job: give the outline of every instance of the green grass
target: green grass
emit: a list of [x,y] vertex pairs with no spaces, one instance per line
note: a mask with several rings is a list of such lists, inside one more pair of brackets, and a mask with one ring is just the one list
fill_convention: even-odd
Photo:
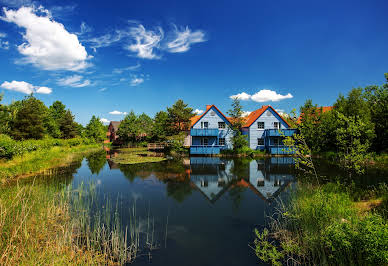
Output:
[[122,148],[124,149],[119,149],[119,151],[111,160],[116,163],[121,164],[128,164],[126,165],[133,164],[148,163],[164,161],[166,158],[162,156],[154,156],[154,153],[147,150],[147,148]]
[[[385,199],[379,197],[374,199],[370,198],[375,204],[370,204],[365,208],[360,208],[359,202],[354,202],[352,195],[341,186],[332,183],[321,186],[314,186],[306,184],[300,184],[287,204],[283,204],[278,211],[278,216],[272,220],[270,226],[271,236],[263,240],[265,233],[257,233],[257,237],[255,250],[259,258],[263,259],[287,257],[294,261],[302,264],[363,265],[383,265],[388,264],[388,224],[379,208]],[[271,238],[280,243],[275,250]]]
[[53,147],[46,150],[38,150],[15,156],[10,160],[3,159],[0,163],[0,181],[4,183],[8,180],[23,176],[28,176],[34,174],[43,173],[57,167],[63,166],[84,155],[93,151],[100,149],[100,144],[91,144],[89,145],[83,145],[70,147],[66,146],[57,147]]

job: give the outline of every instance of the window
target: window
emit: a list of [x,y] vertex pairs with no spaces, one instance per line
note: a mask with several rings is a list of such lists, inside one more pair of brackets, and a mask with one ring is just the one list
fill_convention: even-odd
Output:
[[218,143],[220,146],[224,146],[225,144],[225,138],[220,138],[218,139]]
[[280,129],[280,122],[274,122],[274,128],[276,129]]
[[208,122],[201,122],[201,128],[208,128]]
[[262,138],[258,138],[258,146],[263,145],[264,145],[264,139]]
[[258,122],[258,129],[264,129],[264,122]]
[[201,138],[201,145],[203,146],[207,146],[208,144],[208,138]]
[[225,122],[218,122],[218,128],[220,129],[224,129],[225,127]]

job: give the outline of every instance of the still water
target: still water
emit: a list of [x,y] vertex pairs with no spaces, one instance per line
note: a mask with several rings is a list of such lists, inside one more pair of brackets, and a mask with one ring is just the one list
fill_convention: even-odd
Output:
[[75,189],[81,185],[93,184],[97,186],[96,193],[101,209],[105,207],[105,201],[111,201],[120,215],[123,228],[130,225],[132,207],[136,205],[136,215],[140,220],[141,231],[146,232],[150,217],[155,247],[150,253],[144,249],[143,255],[136,259],[134,265],[261,265],[250,246],[254,239],[254,228],[264,228],[266,216],[271,214],[276,206],[277,200],[288,193],[295,178],[292,158],[282,157],[259,159],[226,159],[207,157],[194,157],[177,160],[170,160],[158,163],[131,165],[118,165],[113,163],[102,153],[96,153],[84,159],[74,172],[68,183]]

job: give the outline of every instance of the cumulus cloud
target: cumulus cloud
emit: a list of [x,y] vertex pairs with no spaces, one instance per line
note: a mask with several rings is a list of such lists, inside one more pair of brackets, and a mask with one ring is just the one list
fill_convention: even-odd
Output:
[[243,111],[242,116],[245,117],[251,114],[251,111]]
[[115,110],[110,112],[109,113],[109,114],[114,115],[126,115],[127,113],[128,112],[123,112]]
[[83,76],[77,75],[73,75],[71,76],[59,79],[57,82],[58,85],[65,86],[75,87],[77,88],[89,86],[91,84],[90,80],[86,79],[82,80],[83,78]]
[[135,86],[139,85],[144,82],[144,79],[143,78],[139,78],[135,77],[134,79],[133,77],[130,83],[131,86]]
[[240,100],[249,100],[251,97],[252,96],[244,92],[243,92],[235,95],[230,96],[231,99],[236,99],[236,98]]
[[153,52],[155,49],[160,47],[160,41],[163,39],[164,33],[161,27],[157,27],[155,31],[150,30],[146,30],[143,25],[139,24],[139,25],[130,28],[129,35],[132,39],[132,44],[126,46],[125,48],[132,52],[136,53],[137,57],[145,59],[157,59],[161,57]]
[[168,41],[166,45],[166,50],[171,53],[178,53],[185,52],[189,50],[191,45],[197,43],[204,42],[206,41],[205,37],[205,33],[201,30],[193,31],[187,26],[184,28],[178,29],[177,25],[173,25],[174,29],[172,34],[172,40]]
[[45,87],[35,86],[27,82],[23,81],[11,81],[13,82],[4,81],[0,86],[2,88],[13,91],[20,92],[27,94],[35,93],[44,94],[51,94],[52,90],[51,88]]
[[89,57],[84,46],[79,41],[77,35],[69,33],[62,24],[55,21],[48,10],[40,6],[39,8],[23,6],[16,10],[3,8],[4,15],[0,17],[3,21],[14,23],[18,26],[26,30],[22,35],[25,42],[18,46],[18,52],[24,56],[22,63],[30,63],[40,68],[47,70],[64,70],[77,71],[87,68],[90,64],[87,62]]
[[203,113],[204,111],[203,110],[195,109],[194,112],[195,114],[199,115]]
[[109,124],[110,122],[111,121],[105,118],[101,118],[100,121],[101,122],[105,124]]
[[233,99],[237,98],[241,100],[251,100],[257,102],[268,102],[270,101],[275,102],[286,99],[293,98],[293,95],[290,93],[283,95],[279,94],[275,91],[270,90],[266,89],[263,89],[252,95],[248,94],[244,92],[234,95],[233,95],[229,97]]

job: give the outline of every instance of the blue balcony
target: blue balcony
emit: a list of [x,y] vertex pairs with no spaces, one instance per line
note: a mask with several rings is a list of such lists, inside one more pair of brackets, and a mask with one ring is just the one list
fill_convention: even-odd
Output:
[[265,131],[265,135],[271,137],[286,136],[290,136],[294,135],[297,131],[296,129],[280,129],[282,130],[276,129],[266,129]]
[[277,155],[277,154],[282,155],[286,155],[293,154],[293,150],[292,152],[288,147],[282,145],[280,146],[268,146],[267,149],[268,150],[270,154]]
[[219,132],[219,130],[217,129],[200,129],[192,128],[191,131],[191,136],[205,136],[203,137],[212,136],[218,136]]
[[204,155],[219,154],[220,152],[220,146],[191,146],[190,149],[190,154],[199,154]]

